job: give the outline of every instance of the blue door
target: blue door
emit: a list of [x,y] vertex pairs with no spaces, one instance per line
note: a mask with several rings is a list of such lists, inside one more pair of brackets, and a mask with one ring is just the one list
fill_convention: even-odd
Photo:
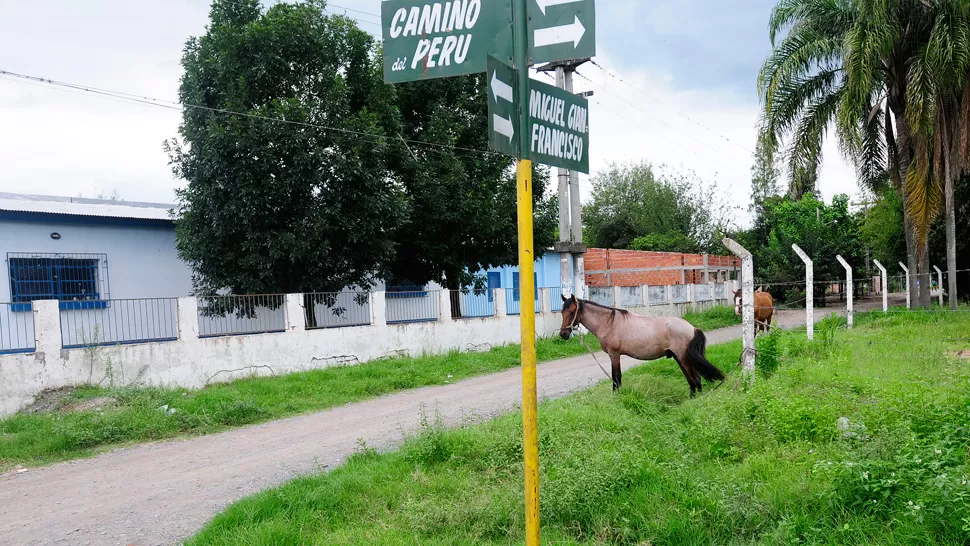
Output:
[[501,272],[491,272],[487,274],[488,292],[488,301],[493,303],[494,295],[494,290],[501,288]]

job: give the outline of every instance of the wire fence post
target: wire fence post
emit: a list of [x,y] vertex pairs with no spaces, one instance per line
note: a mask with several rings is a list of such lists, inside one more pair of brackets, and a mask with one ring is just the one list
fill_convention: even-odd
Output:
[[854,292],[853,285],[853,272],[851,267],[844,259],[841,255],[837,255],[837,259],[841,265],[845,268],[846,272],[847,298],[847,324],[849,329],[853,329],[853,318],[854,314],[853,303]]
[[[881,283],[883,302],[883,311],[884,313],[888,312],[888,277],[886,268],[876,259],[873,259],[873,262],[881,272]],[[908,298],[908,291],[907,296]]]
[[901,262],[899,262],[900,267],[902,268],[905,273],[906,281],[906,308],[911,310],[911,296],[910,291],[911,287],[910,280],[909,270],[907,266]]
[[742,321],[743,342],[742,363],[743,377],[745,382],[753,385],[755,378],[755,342],[754,301],[753,258],[751,253],[735,241],[726,237],[723,241],[724,246],[742,259],[741,277],[742,283]]
[[797,244],[793,244],[792,248],[805,264],[806,270],[806,316],[807,336],[809,340],[814,340],[814,308],[813,261]]
[[939,296],[938,294],[939,306],[942,308],[944,305],[944,293],[943,274],[941,270],[938,266],[933,266],[937,273],[938,279]]

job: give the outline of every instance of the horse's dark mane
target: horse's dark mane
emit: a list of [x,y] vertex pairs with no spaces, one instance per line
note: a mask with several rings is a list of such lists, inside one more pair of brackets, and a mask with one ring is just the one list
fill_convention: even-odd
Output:
[[587,300],[579,300],[583,305],[587,304],[591,306],[603,309],[612,311],[615,313],[619,313],[625,315],[629,314],[628,310],[611,307]]

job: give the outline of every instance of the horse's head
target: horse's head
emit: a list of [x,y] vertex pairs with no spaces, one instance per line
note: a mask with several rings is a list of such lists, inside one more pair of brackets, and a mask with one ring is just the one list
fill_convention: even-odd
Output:
[[742,290],[740,289],[735,292],[734,297],[735,310],[736,316],[742,316]]
[[561,296],[563,303],[561,313],[563,317],[563,321],[560,331],[560,337],[564,340],[569,340],[571,336],[573,329],[577,327],[580,321],[581,307],[574,294],[568,298]]

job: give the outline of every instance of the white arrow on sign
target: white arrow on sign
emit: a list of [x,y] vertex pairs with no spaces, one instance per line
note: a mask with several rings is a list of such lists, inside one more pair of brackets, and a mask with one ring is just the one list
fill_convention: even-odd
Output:
[[498,98],[502,98],[508,102],[513,103],[513,87],[497,78],[497,72],[493,71],[492,78],[490,84],[494,97],[497,103]]
[[546,7],[579,2],[585,1],[583,0],[535,0],[544,16],[546,14]]
[[514,135],[514,127],[511,118],[506,118],[494,113],[493,116],[494,131],[502,135],[508,137],[510,144]]
[[565,43],[574,42],[574,47],[578,47],[578,45],[584,35],[586,30],[576,15],[574,23],[565,25],[535,30],[534,39],[534,47],[540,47]]

